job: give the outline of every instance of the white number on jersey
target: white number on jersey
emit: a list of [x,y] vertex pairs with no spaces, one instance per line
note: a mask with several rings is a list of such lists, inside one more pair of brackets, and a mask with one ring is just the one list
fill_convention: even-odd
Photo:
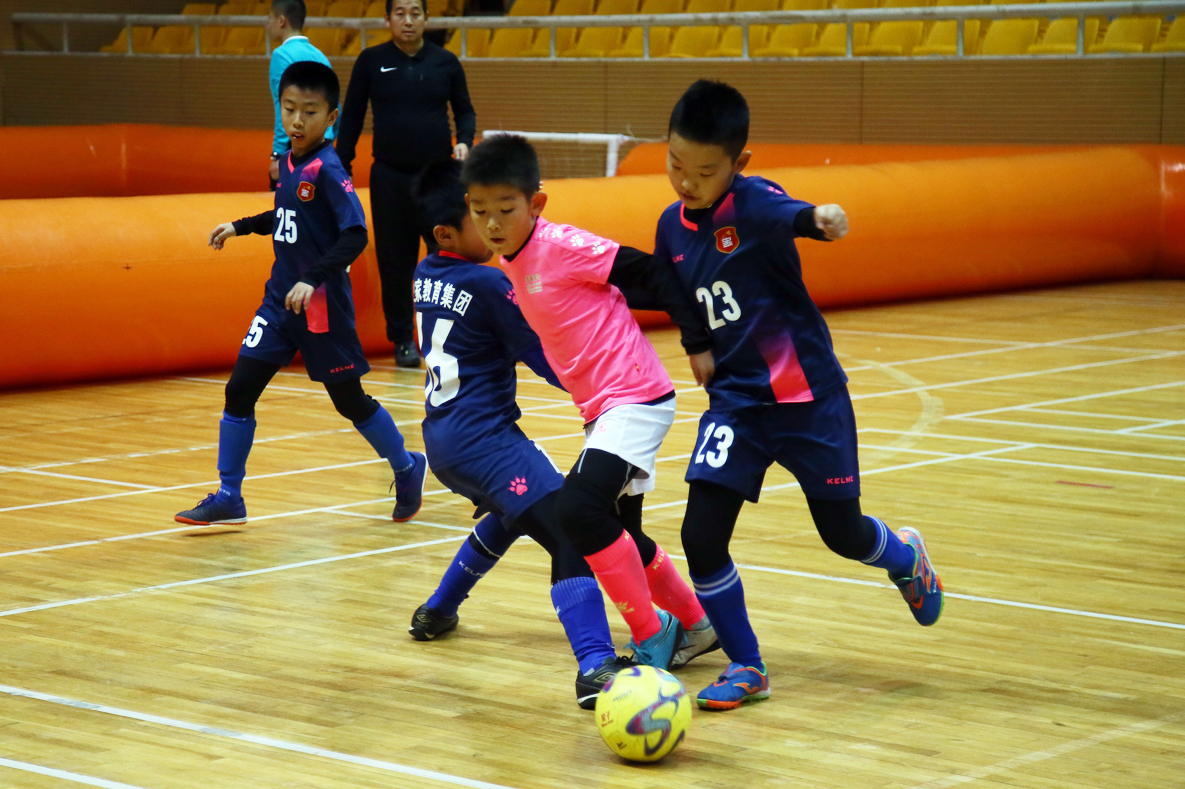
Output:
[[277,241],[291,243],[295,243],[297,239],[296,212],[294,209],[290,209],[278,208],[276,212],[276,227],[273,238]]
[[256,315],[247,334],[242,343],[250,348],[255,348],[261,340],[263,335],[263,327],[269,324],[263,317]]
[[[724,425],[717,426],[713,421],[704,431],[704,435],[694,461],[696,463],[706,462],[714,468],[721,468],[728,459],[728,450],[734,440],[734,432],[731,427]],[[707,445],[712,438],[716,439],[716,445],[714,450],[707,450]]]
[[[738,320],[742,313],[739,303],[733,298],[732,290],[726,281],[717,281],[712,284],[711,289],[702,287],[696,290],[697,300],[705,304],[710,328],[714,330],[723,327],[726,323]],[[721,313],[721,318],[717,318],[715,314],[713,294],[720,297],[725,305]]]
[[[460,387],[458,358],[447,353],[444,346],[454,324],[452,319],[437,319],[433,328],[428,352],[424,355],[428,370],[428,380],[425,387],[425,395],[432,406],[439,406],[456,397]],[[423,344],[422,312],[416,311],[417,331]]]

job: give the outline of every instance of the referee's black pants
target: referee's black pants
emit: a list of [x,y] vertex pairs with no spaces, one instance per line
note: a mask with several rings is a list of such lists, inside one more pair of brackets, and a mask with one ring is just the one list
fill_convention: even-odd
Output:
[[370,194],[375,246],[382,291],[382,301],[388,339],[396,344],[414,339],[414,307],[412,299],[414,271],[418,261],[420,239],[411,192],[417,173],[404,172],[376,160],[371,167]]

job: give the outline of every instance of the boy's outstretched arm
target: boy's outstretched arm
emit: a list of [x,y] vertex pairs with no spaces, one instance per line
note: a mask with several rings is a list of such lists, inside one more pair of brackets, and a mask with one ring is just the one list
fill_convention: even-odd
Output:
[[255,233],[269,236],[272,232],[272,212],[268,211],[255,216],[243,218],[230,223],[224,223],[219,225],[211,231],[207,244],[216,250],[220,250],[224,247],[225,241],[234,236]]
[[794,232],[796,236],[825,241],[839,240],[848,233],[848,222],[846,214],[838,204],[827,204],[803,209],[794,216]]

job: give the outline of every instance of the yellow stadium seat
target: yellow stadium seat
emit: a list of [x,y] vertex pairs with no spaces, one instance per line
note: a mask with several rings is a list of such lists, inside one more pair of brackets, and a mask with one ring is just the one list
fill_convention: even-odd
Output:
[[254,2],[226,2],[219,6],[217,12],[218,15],[250,15],[254,8]]
[[[939,4],[931,0],[883,0],[880,7],[885,8],[901,8],[924,7]],[[876,34],[874,30],[871,37],[875,40]],[[943,1],[942,5],[947,5]]]
[[1169,29],[1165,40],[1152,46],[1152,52],[1178,52],[1185,51],[1185,15],[1178,15],[1172,25]]
[[[741,27],[733,26],[725,29],[717,48],[708,53],[708,57],[740,57],[743,53],[743,32]],[[779,10],[779,0],[735,0],[734,12],[766,12]],[[757,50],[765,47],[769,37],[771,25],[752,25],[750,29],[750,54]]]
[[220,44],[210,50],[202,49],[208,54],[231,55],[254,55],[265,54],[265,42],[263,26],[255,27],[236,27],[230,28]]
[[[953,20],[942,20],[934,23],[921,46],[915,47],[912,56],[943,55],[957,55],[957,22]],[[980,30],[980,20],[965,20],[964,27],[964,55],[970,55],[975,54]]]
[[[625,34],[625,28],[620,27],[612,28],[584,28],[579,31],[577,40],[574,46],[559,54],[563,57],[603,57],[609,52],[621,47]],[[601,0],[595,11],[595,15],[630,15],[638,12],[638,0]]]
[[[552,12],[551,16],[578,16],[591,15],[594,10],[594,0],[557,0]],[[556,44],[555,48],[557,53],[569,51],[574,47],[577,32],[577,28],[557,28],[556,33]],[[550,57],[550,31],[544,28],[535,39],[533,49],[525,56]]]
[[270,12],[271,4],[271,0],[261,0],[254,5],[254,9],[249,13],[252,15],[268,15]]
[[684,13],[721,13],[730,11],[732,0],[688,0]]
[[314,17],[321,17],[326,15],[328,3],[323,0],[306,0],[306,19]]
[[1039,23],[1039,19],[1001,19],[992,22],[980,46],[978,54],[993,56],[1026,54],[1037,38]]
[[181,13],[185,15],[214,15],[216,12],[216,5],[212,3],[187,3],[183,8]]
[[879,23],[872,32],[868,43],[862,46],[853,46],[853,54],[857,56],[908,56],[912,54],[912,50],[921,43],[923,32],[923,21],[886,21]]
[[1135,16],[1125,16],[1112,20],[1105,33],[1102,42],[1088,50],[1093,53],[1134,53],[1147,52],[1158,38],[1162,21],[1159,17]]
[[[1078,18],[1061,18],[1052,21],[1046,31],[1040,43],[1030,46],[1028,50],[1028,54],[1072,54],[1077,52]],[[1099,18],[1087,18],[1084,30],[1084,51],[1089,52],[1097,37],[1099,26]]]
[[818,25],[804,24],[783,25],[775,26],[769,40],[768,46],[753,53],[753,57],[796,57],[804,49],[811,46],[814,42]]
[[347,42],[347,34],[351,31],[341,28],[329,28],[311,27],[304,31],[310,43],[328,57],[334,57],[340,55]]
[[[641,28],[631,28],[627,33],[626,39],[621,48],[608,52],[605,57],[622,57],[639,58],[643,57],[643,32]],[[650,28],[650,57],[661,57],[669,50],[671,41],[671,27]]]
[[536,29],[505,28],[494,30],[486,56],[496,58],[538,56],[531,54],[527,54],[531,51],[537,32],[545,36],[547,31],[540,31]]
[[386,18],[386,13],[385,0],[377,0],[369,5],[363,15],[366,18]]
[[326,11],[325,15],[330,17],[347,18],[357,18],[363,16],[367,4],[361,0],[337,0],[330,4]]
[[158,28],[151,41],[144,49],[145,53],[158,54],[194,54],[194,29],[189,26],[172,25]]
[[595,11],[596,15],[606,16],[633,14],[638,13],[639,7],[639,0],[601,0]]
[[[825,25],[817,43],[813,46],[805,48],[800,54],[807,57],[841,57],[846,55],[846,25],[842,23],[834,23]],[[863,45],[868,41],[869,23],[854,23],[853,28],[853,49]],[[859,2],[864,0],[855,0]]]
[[[626,31],[625,40],[621,47],[606,53],[606,57],[643,57],[643,36],[641,28],[631,28]],[[664,14],[681,13],[684,0],[642,0],[640,14]],[[672,28],[667,27],[650,28],[651,57],[659,57],[669,49]]]
[[679,28],[676,32],[669,49],[662,57],[701,58],[706,56],[708,52],[715,48],[720,36],[721,28],[713,26],[704,26],[690,27],[686,26]]
[[551,0],[515,0],[507,15],[510,16],[546,16],[551,14]]
[[[147,26],[135,26],[133,30],[133,48],[135,52],[143,52],[151,41],[154,33],[154,28]],[[101,47],[100,52],[120,54],[127,52],[127,28],[123,28],[114,43]]]
[[1032,4],[1040,3],[1045,0],[992,0],[989,4],[996,5],[1009,5]]
[[874,8],[878,7],[880,0],[832,0],[831,6],[837,9],[843,10],[858,9]]
[[[490,29],[470,28],[467,33],[468,57],[486,57],[488,50],[492,31]],[[460,58],[461,52],[461,37],[460,30],[454,30],[445,48]]]
[[799,11],[824,10],[828,7],[829,0],[782,0],[779,10],[795,10]]

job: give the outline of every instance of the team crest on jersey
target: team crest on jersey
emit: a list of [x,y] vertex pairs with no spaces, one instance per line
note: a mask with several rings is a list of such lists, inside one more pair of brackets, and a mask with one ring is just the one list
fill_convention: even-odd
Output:
[[297,190],[297,194],[300,200],[307,202],[313,200],[315,195],[315,185],[307,181],[301,181],[298,186]]
[[733,252],[739,245],[739,239],[735,227],[730,226],[719,229],[715,233],[717,250],[726,254]]

